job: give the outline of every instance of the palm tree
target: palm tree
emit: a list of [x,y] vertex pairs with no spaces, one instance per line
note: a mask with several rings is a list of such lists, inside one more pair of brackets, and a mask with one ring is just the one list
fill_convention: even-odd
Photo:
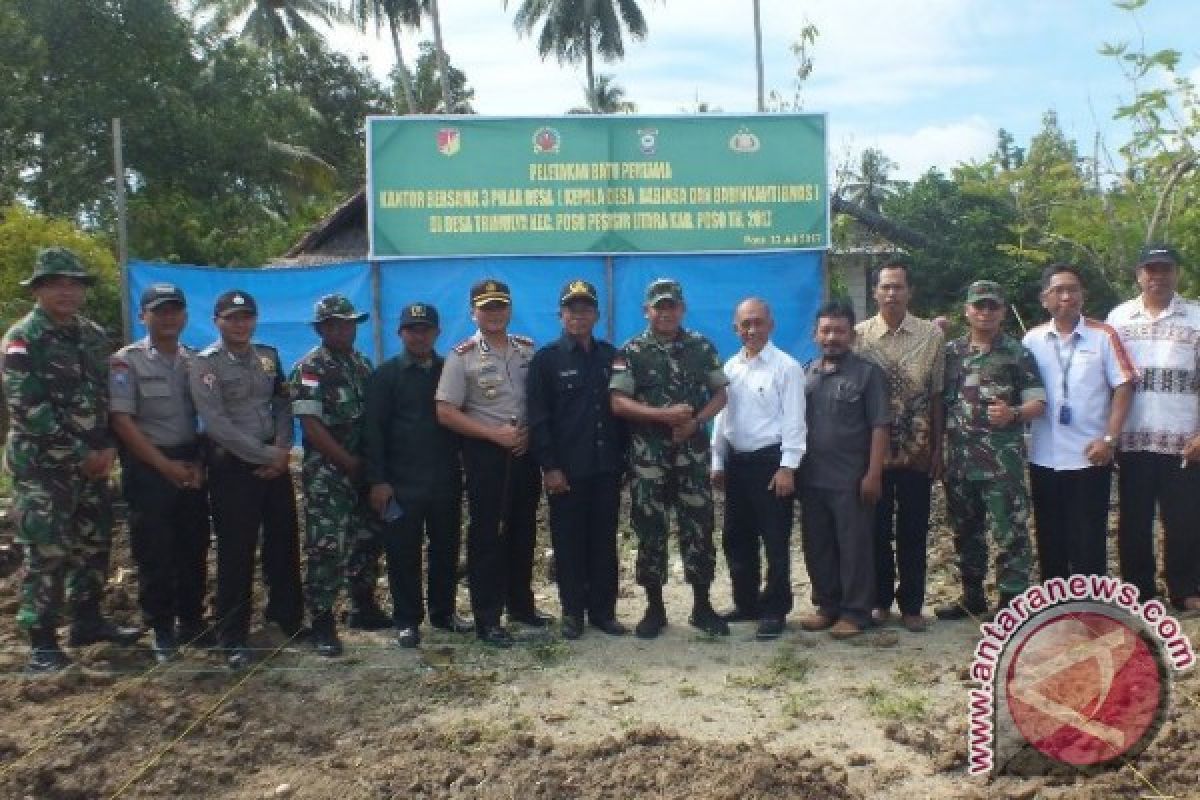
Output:
[[531,35],[540,22],[541,26],[537,39],[538,52],[543,59],[553,51],[559,63],[585,63],[588,101],[596,99],[596,77],[594,71],[594,57],[597,53],[605,61],[611,62],[624,57],[624,37],[622,23],[633,39],[642,40],[647,32],[644,16],[636,0],[522,0],[514,18],[514,26],[521,35]]
[[217,34],[232,30],[238,21],[244,19],[237,37],[269,50],[277,49],[291,38],[307,36],[319,37],[317,30],[309,21],[310,16],[329,28],[336,22],[345,22],[347,18],[337,3],[330,0],[194,0],[194,12],[213,12],[213,16],[203,27],[204,32]]
[[[422,0],[350,0],[348,12],[361,30],[365,30],[369,22],[374,22],[377,34],[385,20],[389,30],[396,59],[396,70],[406,102],[406,108],[412,110],[418,108],[412,83],[412,76],[405,63],[400,36],[402,28],[419,28],[422,9]],[[437,24],[437,30],[440,36],[440,20]]]
[[841,187],[839,194],[844,199],[871,212],[879,213],[885,199],[897,191],[898,182],[889,178],[891,172],[899,166],[877,148],[867,148],[861,154],[859,166],[856,172],[846,168],[844,173],[850,180]]
[[423,12],[428,15],[432,23],[433,30],[435,51],[437,56],[443,103],[443,109],[448,113],[452,105],[452,95],[448,61],[443,41],[438,0],[422,0]]
[[637,109],[636,103],[624,99],[626,95],[625,89],[614,82],[613,76],[605,74],[598,74],[596,78],[594,89],[590,91],[585,88],[588,106],[569,109],[568,113],[573,114],[602,113],[636,113]]

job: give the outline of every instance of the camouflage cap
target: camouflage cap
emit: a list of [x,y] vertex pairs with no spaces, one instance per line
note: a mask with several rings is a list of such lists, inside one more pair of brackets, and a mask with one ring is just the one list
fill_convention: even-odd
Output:
[[61,276],[73,278],[87,285],[92,285],[95,281],[95,277],[87,272],[78,257],[70,250],[64,247],[55,246],[39,250],[35,260],[34,268],[30,277],[20,282],[22,286],[35,287],[42,279],[57,276]]
[[679,303],[684,302],[682,286],[675,279],[662,278],[654,281],[647,287],[645,301],[647,305],[653,306],[664,300],[672,300]]
[[1003,306],[1005,302],[1003,290],[1000,284],[994,281],[980,280],[970,284],[966,296],[966,302],[971,305],[984,300],[992,300]]
[[318,324],[330,319],[338,319],[351,320],[357,323],[362,323],[369,318],[368,312],[358,312],[348,298],[339,294],[331,294],[322,297],[315,305],[313,324]]

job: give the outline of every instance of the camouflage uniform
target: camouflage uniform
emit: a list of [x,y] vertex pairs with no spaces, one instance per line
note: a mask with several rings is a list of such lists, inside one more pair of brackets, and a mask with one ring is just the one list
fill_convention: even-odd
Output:
[[1001,333],[986,353],[970,345],[966,336],[945,345],[946,456],[945,482],[948,514],[955,533],[955,545],[964,587],[982,587],[987,571],[986,523],[989,516],[998,552],[996,562],[998,590],[1002,596],[1019,594],[1029,586],[1031,566],[1031,552],[1028,527],[1030,502],[1024,479],[1025,459],[1022,424],[992,428],[987,419],[987,400],[992,397],[1014,407],[1045,396],[1042,379],[1032,354],[1017,340]]
[[[669,512],[674,509],[679,531],[680,546],[687,583],[705,588],[712,583],[715,561],[713,538],[714,506],[708,471],[708,439],[702,428],[688,442],[673,445],[669,429],[661,425],[631,424],[631,522],[639,543],[636,570],[637,583],[649,587],[663,586],[668,574],[668,552]],[[610,389],[627,394],[637,401],[657,408],[685,402],[698,412],[708,401],[712,393],[728,383],[716,350],[709,340],[697,333],[681,330],[674,340],[663,343],[649,329],[625,343],[614,360]]]
[[0,346],[4,353],[3,381],[11,421],[4,458],[12,476],[17,539],[25,548],[26,570],[22,580],[18,624],[27,630],[35,627],[52,630],[59,622],[65,584],[75,618],[96,616],[108,567],[112,520],[110,487],[107,477],[86,480],[79,469],[87,454],[116,446],[107,426],[109,344],[102,328],[81,316],[66,325],[56,325],[41,308],[35,308],[8,331]]
[[[352,478],[305,440],[302,472],[304,494],[307,565],[306,591],[309,607],[314,613],[331,610],[344,579],[354,597],[374,595],[381,552],[381,526],[377,515],[368,507],[362,482]],[[369,361],[358,352],[337,353],[322,345],[315,347],[298,362],[291,375],[294,414],[298,417],[309,415],[317,417],[335,439],[353,456],[364,456],[363,430],[367,379],[373,371]]]

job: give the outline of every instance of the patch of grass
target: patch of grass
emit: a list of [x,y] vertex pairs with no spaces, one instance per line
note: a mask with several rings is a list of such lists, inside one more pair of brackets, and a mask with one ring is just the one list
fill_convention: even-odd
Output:
[[889,720],[913,722],[924,720],[928,714],[930,702],[928,697],[923,693],[896,689],[889,689],[873,685],[865,690],[864,695],[869,711],[875,716]]
[[701,694],[697,688],[687,683],[685,683],[676,688],[677,694],[682,698],[692,698],[699,697]]
[[895,667],[893,671],[893,679],[895,684],[906,687],[915,687],[930,684],[930,672],[925,668],[913,662],[903,662]]
[[494,690],[497,679],[496,672],[487,672],[465,671],[450,667],[429,672],[421,677],[420,686],[422,693],[432,700],[443,703],[474,704],[489,697]]
[[742,675],[731,673],[726,675],[725,682],[727,686],[738,688],[763,691],[778,688],[784,684],[784,678],[765,670]]
[[549,640],[531,646],[528,651],[534,662],[542,668],[551,668],[559,665],[566,661],[571,655],[571,647],[563,640]]
[[813,660],[804,656],[797,656],[792,647],[786,646],[778,649],[770,661],[757,671],[748,675],[731,673],[726,676],[725,683],[732,687],[756,690],[768,690],[780,688],[786,685],[805,682],[815,667]]
[[787,693],[781,706],[781,712],[787,718],[799,720],[807,719],[812,715],[812,711],[820,706],[825,696],[811,689],[802,689]]

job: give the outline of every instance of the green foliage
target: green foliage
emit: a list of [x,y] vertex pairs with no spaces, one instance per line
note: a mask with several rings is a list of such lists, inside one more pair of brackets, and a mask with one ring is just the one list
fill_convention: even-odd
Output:
[[97,283],[89,290],[84,314],[100,324],[114,337],[120,337],[119,270],[109,242],[82,232],[70,222],[37,214],[20,205],[14,204],[0,209],[0,330],[6,330],[34,306],[29,289],[20,285],[31,273],[37,251],[41,248],[55,245],[67,247],[76,253],[90,272],[97,276]]
[[[468,86],[465,74],[451,64],[447,55],[447,70],[450,85],[451,103],[449,111],[445,112],[436,49],[432,42],[424,41],[419,44],[420,54],[417,61],[415,78],[412,84],[416,113],[441,113],[470,114],[475,113],[471,103],[474,98],[474,90]],[[402,92],[396,92],[397,113],[403,114],[412,113]],[[394,81],[399,82],[398,70],[403,68],[398,66],[392,73]]]

